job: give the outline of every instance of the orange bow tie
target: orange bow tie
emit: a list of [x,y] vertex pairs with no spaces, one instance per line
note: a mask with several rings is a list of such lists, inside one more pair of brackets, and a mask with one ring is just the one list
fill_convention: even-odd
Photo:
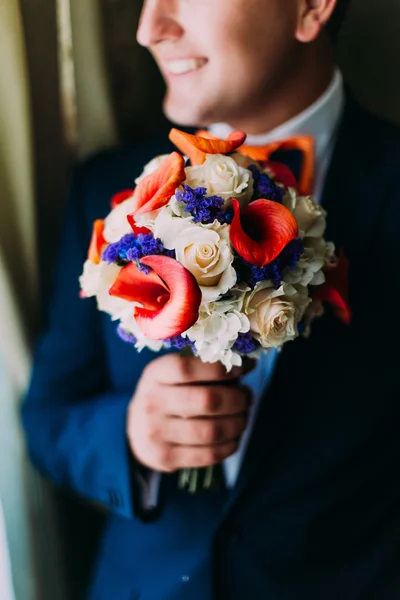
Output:
[[271,162],[271,157],[274,153],[282,151],[290,151],[295,150],[300,151],[302,155],[302,159],[299,176],[297,184],[297,189],[299,194],[306,195],[311,194],[313,190],[315,163],[315,145],[313,137],[304,135],[291,137],[281,141],[277,141],[263,146],[252,146],[244,144],[236,150],[244,155],[248,156],[254,160],[263,163]]

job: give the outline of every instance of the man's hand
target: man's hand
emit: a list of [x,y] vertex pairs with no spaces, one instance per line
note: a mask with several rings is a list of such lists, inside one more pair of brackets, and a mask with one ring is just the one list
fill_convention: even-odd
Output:
[[238,378],[251,370],[254,366],[252,362],[241,368],[234,367],[230,373],[226,373],[225,367],[220,363],[206,364],[196,357],[181,357],[176,354],[161,357],[148,364],[143,373],[128,410],[127,433],[132,452],[140,463],[153,470],[165,472],[172,472],[179,469],[193,467],[204,467],[221,462],[236,451],[240,436],[246,427],[251,396],[249,390],[237,383]]

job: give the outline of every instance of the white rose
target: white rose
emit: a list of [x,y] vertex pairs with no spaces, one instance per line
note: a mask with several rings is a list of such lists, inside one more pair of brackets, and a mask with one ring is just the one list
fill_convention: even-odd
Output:
[[155,352],[159,352],[162,348],[164,343],[162,340],[153,340],[148,338],[143,334],[138,325],[133,315],[133,308],[129,312],[125,314],[121,320],[121,327],[129,334],[134,336],[136,340],[135,348],[139,351],[143,350],[144,348],[148,348]]
[[182,230],[175,240],[176,259],[189,270],[195,277],[201,289],[204,302],[213,302],[235,285],[237,279],[235,270],[232,265],[233,259],[229,237],[229,225],[223,225],[213,228],[192,225]]
[[175,202],[168,205],[159,210],[158,214],[154,221],[152,229],[154,236],[160,239],[163,243],[164,247],[170,250],[175,249],[176,239],[179,234],[186,228],[193,226],[192,217],[186,213],[185,219],[177,216],[175,208],[179,205],[174,196]]
[[250,199],[253,192],[253,179],[250,171],[238,165],[231,157],[218,154],[215,155],[207,155],[203,165],[186,168],[186,184],[193,188],[202,187],[206,188],[209,195],[217,195],[225,200],[225,206],[228,206],[230,198],[236,198],[245,206]]
[[82,291],[86,298],[96,296],[98,309],[111,315],[113,321],[121,318],[127,313],[133,310],[134,305],[120,298],[112,296],[108,293],[114,283],[121,269],[122,268],[113,263],[109,264],[103,261],[97,264],[87,260],[84,265],[84,270],[79,280]]
[[169,156],[171,155],[168,154],[163,154],[165,155],[160,155],[154,158],[148,163],[146,164],[142,173],[139,177],[135,179],[135,184],[137,185],[146,177],[156,171],[165,159]]
[[133,233],[131,227],[127,219],[128,215],[133,212],[133,196],[115,207],[105,219],[104,228],[104,237],[108,243],[113,243],[118,242],[123,236],[129,233]]
[[[250,325],[247,316],[240,312],[235,310],[225,313],[217,312],[209,307],[200,314],[198,321],[186,333],[187,337],[195,343],[195,347],[198,355],[204,362],[209,362],[213,363],[219,361],[229,370],[234,366],[239,366],[243,363],[240,355],[231,349],[240,333],[245,333],[249,331]],[[216,302],[213,307],[218,306]]]
[[299,196],[294,189],[290,188],[284,198],[283,201],[284,206],[290,210],[296,218],[299,228],[302,233],[302,237],[322,237],[326,228],[326,211],[316,202],[309,196]]
[[327,258],[328,247],[325,241],[322,237],[318,238],[308,237],[303,239],[305,249],[303,254],[294,269],[286,269],[284,275],[284,281],[288,283],[294,284],[298,283],[304,286],[311,285],[321,285],[326,280],[322,269],[326,262]]
[[250,320],[250,330],[264,348],[280,347],[286,342],[295,339],[298,335],[297,325],[301,320],[310,301],[304,289],[299,287],[299,291],[289,284],[284,284],[277,290],[272,287],[268,287],[268,282],[260,282],[248,296],[245,302],[245,310]]

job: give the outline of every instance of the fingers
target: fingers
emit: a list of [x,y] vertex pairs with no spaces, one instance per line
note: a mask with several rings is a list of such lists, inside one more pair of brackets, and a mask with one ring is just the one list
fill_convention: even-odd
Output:
[[252,401],[252,395],[250,390],[246,386],[238,385],[234,387],[220,386],[203,386],[178,386],[174,388],[173,394],[167,394],[165,398],[164,411],[166,415],[188,418],[219,416],[240,414],[247,411]]
[[188,446],[211,446],[229,442],[236,442],[246,427],[247,421],[247,414],[242,414],[229,417],[219,417],[212,419],[191,419],[167,418],[162,429],[162,438],[164,442]]
[[231,441],[216,445],[204,447],[198,446],[183,446],[167,444],[159,444],[152,457],[152,465],[156,470],[166,472],[173,472],[179,469],[188,468],[200,468],[218,464],[233,454],[238,448],[238,441]]
[[159,383],[170,385],[176,385],[189,384],[198,382],[229,381],[233,380],[247,373],[254,368],[254,361],[245,361],[242,367],[234,367],[228,374],[225,368],[221,363],[203,363],[198,357],[182,357],[175,354],[171,354],[156,359],[150,363],[146,369],[147,375]]

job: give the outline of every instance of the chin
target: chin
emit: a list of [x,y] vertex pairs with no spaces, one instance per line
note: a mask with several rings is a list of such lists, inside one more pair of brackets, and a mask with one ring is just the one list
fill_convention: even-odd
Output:
[[188,127],[206,127],[215,122],[215,120],[210,116],[210,112],[203,109],[205,108],[197,107],[189,101],[184,103],[181,98],[178,102],[167,96],[164,101],[163,107],[163,111],[168,120],[177,125],[182,125]]

